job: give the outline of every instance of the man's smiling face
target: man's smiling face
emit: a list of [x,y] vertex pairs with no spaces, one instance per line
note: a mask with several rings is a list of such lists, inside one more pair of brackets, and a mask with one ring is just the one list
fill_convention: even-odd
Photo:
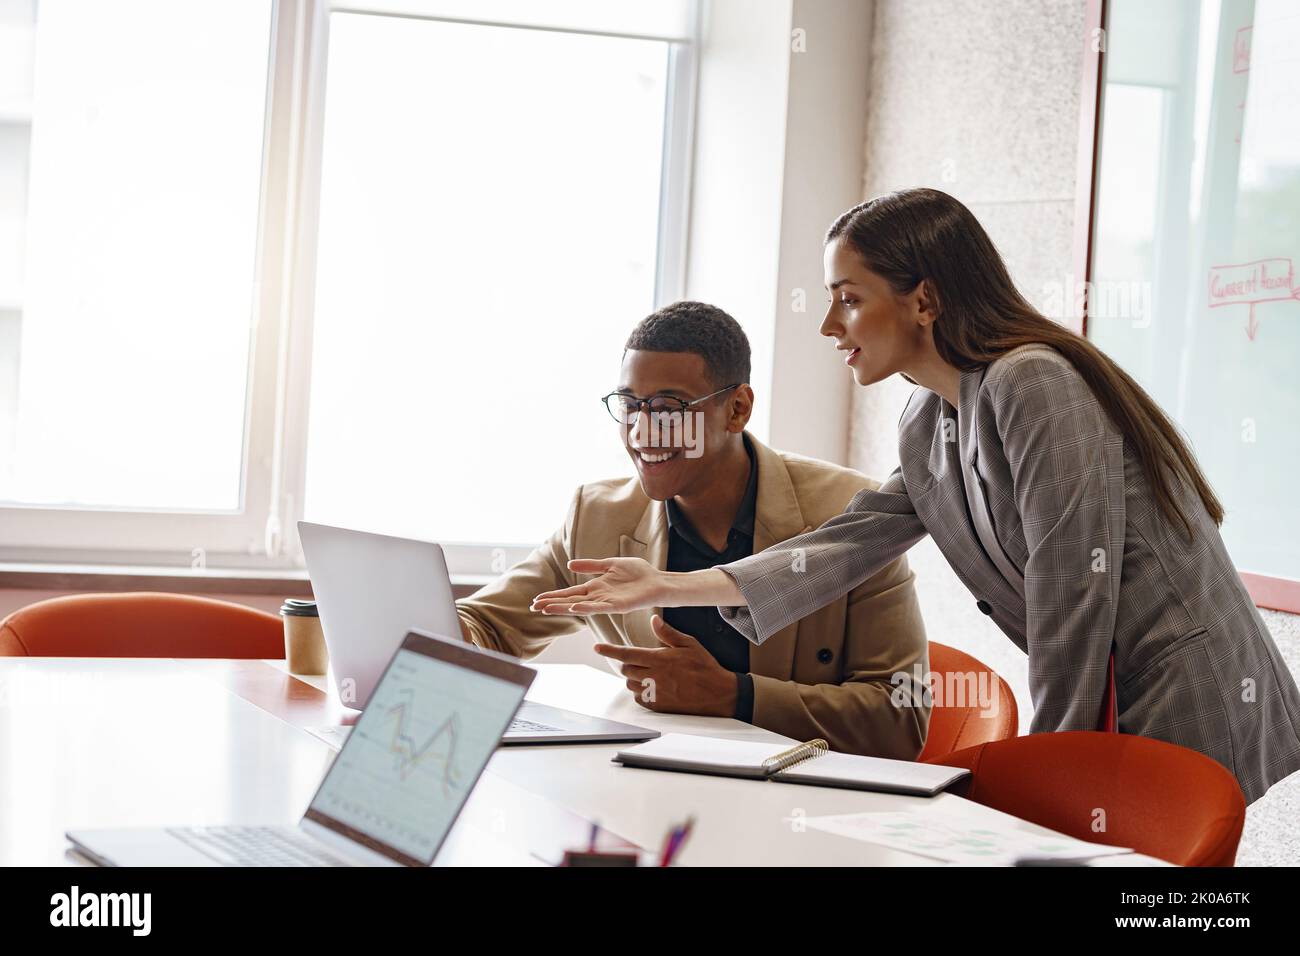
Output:
[[[666,500],[704,486],[727,434],[742,431],[748,416],[743,390],[734,388],[688,410],[689,423],[674,415],[677,427],[653,426],[644,410],[637,423],[620,425],[622,440],[636,468],[643,491],[653,500]],[[688,402],[707,396],[734,382],[714,383],[703,357],[691,352],[665,352],[631,349],[625,351],[617,391],[644,399],[662,395]]]

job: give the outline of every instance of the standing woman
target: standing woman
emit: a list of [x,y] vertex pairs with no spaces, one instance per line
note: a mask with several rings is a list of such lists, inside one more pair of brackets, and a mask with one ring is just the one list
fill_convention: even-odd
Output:
[[831,226],[824,245],[825,284],[832,300],[819,331],[835,342],[859,385],[868,386],[898,373],[918,385],[899,421],[900,465],[876,491],[865,489],[824,526],[726,566],[689,573],[669,573],[634,558],[572,561],[571,570],[598,575],[582,585],[538,595],[533,608],[543,613],[618,613],[640,608],[712,605],[754,644],[846,593],[929,533],[984,612],[1026,653],[1034,712],[1030,732],[1098,729],[1112,657],[1119,730],[1195,748],[1233,771],[1249,803],[1300,766],[1300,693],[1226,551],[1218,529],[1224,512],[1178,430],[1139,385],[1089,341],[1041,315],[1017,292],[990,238],[967,208],[943,191],[914,188],[873,199],[846,212]]

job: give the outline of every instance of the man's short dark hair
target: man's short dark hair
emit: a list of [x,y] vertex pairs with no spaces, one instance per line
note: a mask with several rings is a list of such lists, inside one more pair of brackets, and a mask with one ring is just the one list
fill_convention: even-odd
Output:
[[694,301],[679,301],[663,308],[646,317],[634,328],[625,345],[625,349],[665,352],[690,352],[702,357],[709,375],[716,388],[749,382],[751,367],[751,351],[747,336],[737,321],[724,311],[712,305]]

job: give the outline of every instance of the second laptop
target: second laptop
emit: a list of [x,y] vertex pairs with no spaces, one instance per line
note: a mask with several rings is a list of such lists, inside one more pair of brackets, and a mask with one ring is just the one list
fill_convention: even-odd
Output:
[[[461,634],[449,575],[442,548],[435,543],[363,532],[300,521],[297,525],[329,655],[331,678],[343,704],[363,709],[387,663],[409,630],[418,629],[451,637]],[[501,740],[503,744],[611,742],[639,742],[659,737],[658,731],[525,701]]]

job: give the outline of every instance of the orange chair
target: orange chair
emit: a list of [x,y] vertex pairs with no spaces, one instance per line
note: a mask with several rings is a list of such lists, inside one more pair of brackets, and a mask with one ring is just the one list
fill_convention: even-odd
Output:
[[208,598],[165,593],[137,592],[65,596],[41,601],[18,610],[0,622],[0,656],[170,657],[175,658],[284,658],[283,628],[279,616],[237,604]]
[[[1134,848],[1138,852],[1184,866],[1233,866],[1245,816],[1245,800],[1234,775],[1215,760],[1193,750],[1151,738],[1120,733],[1076,731],[1036,734],[977,745],[932,762],[971,769],[964,797],[1084,841]],[[1105,823],[1103,833],[1092,829],[1100,821]]]
[[[934,762],[952,752],[982,743],[1016,737],[1019,724],[1016,700],[1009,686],[1002,678],[976,658],[952,647],[931,642],[929,646],[930,669],[937,683],[926,742],[918,760]],[[981,707],[980,692],[987,688],[989,707]]]

